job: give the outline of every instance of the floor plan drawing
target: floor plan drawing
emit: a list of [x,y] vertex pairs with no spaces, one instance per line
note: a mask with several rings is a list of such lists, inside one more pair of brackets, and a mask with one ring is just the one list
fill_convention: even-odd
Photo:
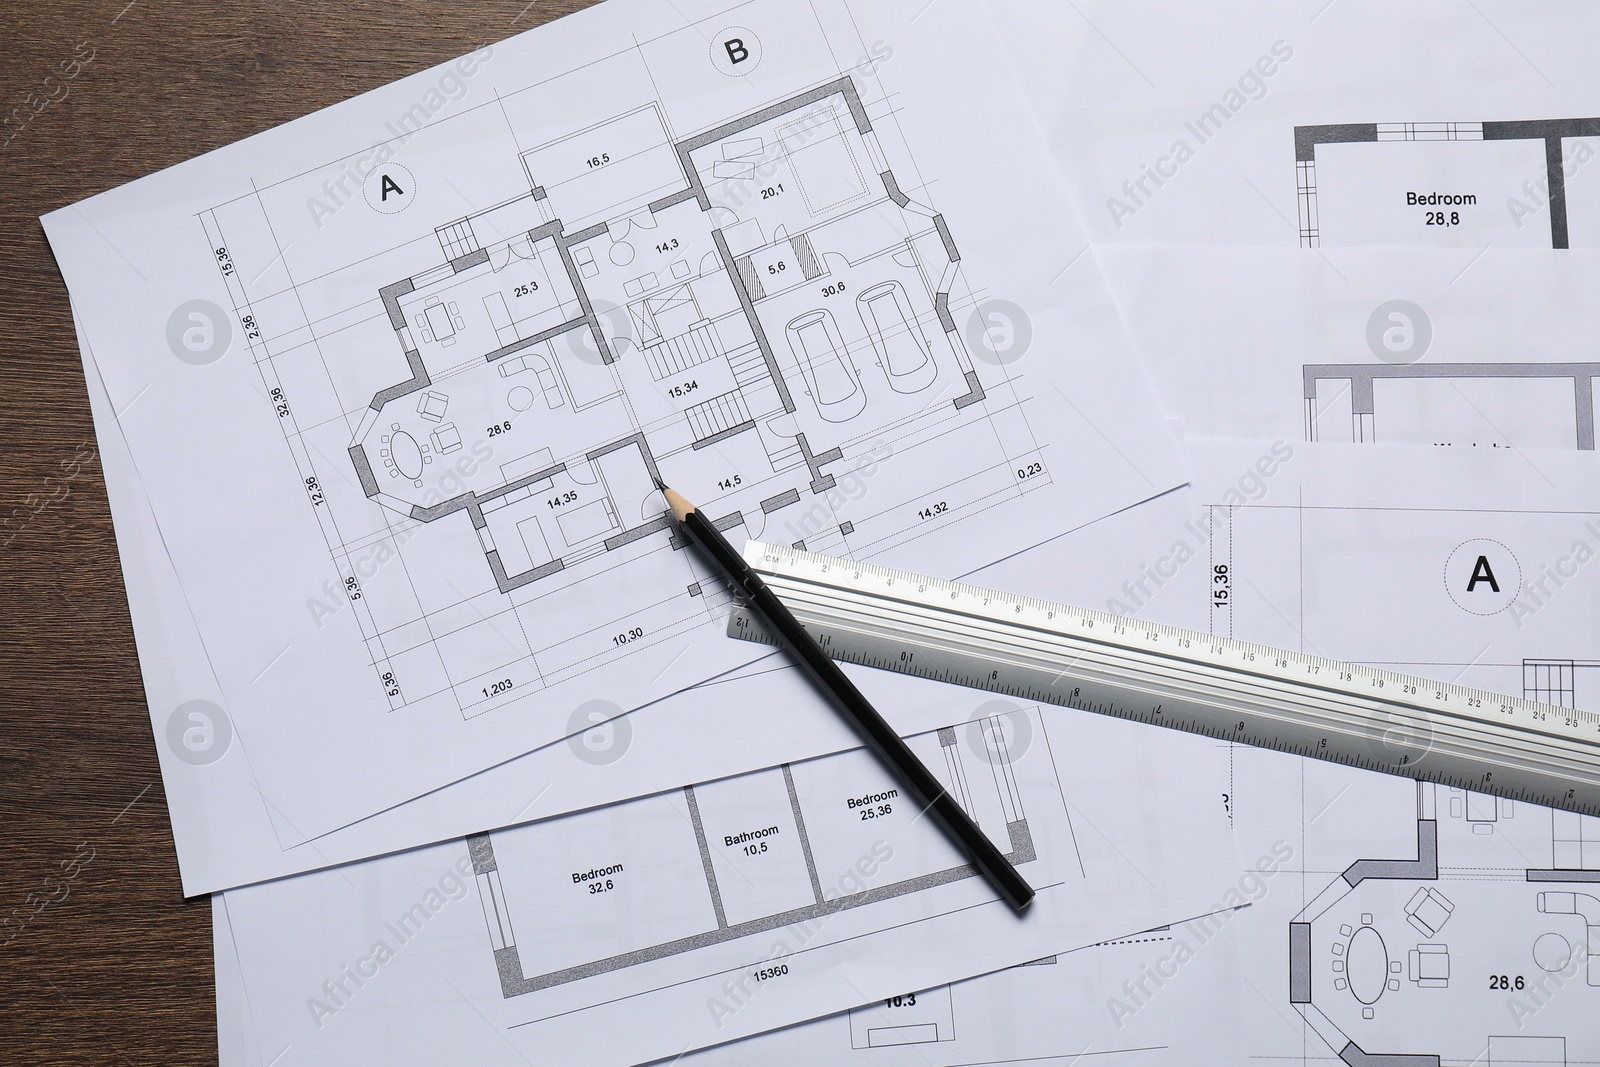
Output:
[[1304,367],[1306,440],[1369,443],[1376,441],[1497,447],[1550,447],[1594,451],[1596,436],[1595,379],[1600,376],[1600,363],[1421,363],[1309,364]]
[[[206,653],[185,682],[225,709],[284,848],[333,832],[580,732],[582,705],[600,699],[626,715],[749,664],[764,652],[725,639],[726,585],[671,525],[658,481],[690,497],[737,544],[756,537],[955,578],[1181,486],[1186,474],[1143,369],[984,9],[930,12],[912,0],[612,0],[457,58],[53,215],[46,225],[79,304],[84,349],[113,411],[141,399],[114,424]],[[960,84],[949,76],[949,41],[994,76]],[[90,250],[110,225],[127,257]],[[821,749],[761,756],[750,767],[818,755]]]
[[1582,170],[1600,151],[1600,118],[1520,121],[1368,123],[1296,126],[1294,130],[1300,244],[1304,247],[1356,244],[1458,244],[1556,248],[1593,247],[1600,232],[1600,182]]
[[1288,923],[1289,1001],[1311,1029],[1346,1063],[1393,1064],[1513,1063],[1557,1067],[1591,1061],[1597,1049],[1593,1023],[1600,1004],[1600,913],[1600,820],[1421,782],[1416,787],[1416,855],[1355,860]]
[[[468,839],[473,867],[504,997],[510,998],[777,930],[818,930],[836,914],[978,876],[941,839],[909,836],[918,811],[866,753],[857,752],[758,772],[629,804],[626,819],[650,825],[651,836],[595,853],[594,867],[574,872],[553,870],[538,859],[576,838],[602,841],[619,817],[609,812]],[[1038,856],[1012,766],[1006,722],[993,716],[912,740],[974,819],[1027,872]],[[561,930],[598,922],[615,927],[615,953],[601,959],[572,959],[562,948]],[[959,735],[981,729],[987,758],[974,759]],[[671,884],[675,899],[664,903],[658,890]],[[595,822],[593,830],[573,823]]]
[[[283,301],[257,309],[240,276],[261,269],[242,249],[269,236],[270,219],[257,196],[203,214],[208,240],[224,255],[237,312],[253,324],[251,346],[319,519],[390,708],[443,698],[470,718],[592,669],[635,646],[675,639],[723,608],[722,587],[688,558],[657,497],[656,479],[700,488],[722,528],[867,558],[926,530],[1051,485],[1047,456],[1007,370],[979,373],[966,338],[975,298],[963,276],[958,226],[907,193],[854,78],[848,74],[696,134],[675,136],[661,104],[649,104],[520,152],[529,191],[476,214],[440,220],[431,238],[287,291],[373,285],[369,300],[333,314],[347,332],[388,331],[387,380],[328,365],[331,343],[303,343],[312,326],[272,330]],[[646,563],[655,576],[645,597],[596,596],[664,551],[679,558]]]
[[[1242,857],[1260,855],[1281,841],[1294,856],[1241,921],[1246,974],[1262,996],[1249,1047],[1256,1058],[1412,1067],[1464,1067],[1477,1064],[1580,1065],[1600,1058],[1600,975],[1592,917],[1600,913],[1600,819],[1478,793],[1237,746],[1230,751],[1230,803]],[[1209,588],[1185,587],[1207,606],[1211,631],[1472,685],[1585,711],[1595,707],[1589,660],[1547,658],[1543,648],[1595,648],[1600,630],[1588,581],[1554,587],[1551,567],[1597,537],[1583,526],[1589,513],[1568,511],[1589,476],[1581,455],[1552,451],[1537,490],[1516,454],[1430,450],[1405,472],[1386,471],[1373,449],[1297,453],[1265,500],[1210,508]],[[1427,752],[1428,724],[1422,720],[1371,733],[1373,755],[1398,762],[1404,753]],[[1381,609],[1348,591],[1353,575],[1381,592]],[[1214,469],[1233,470],[1237,456]]]

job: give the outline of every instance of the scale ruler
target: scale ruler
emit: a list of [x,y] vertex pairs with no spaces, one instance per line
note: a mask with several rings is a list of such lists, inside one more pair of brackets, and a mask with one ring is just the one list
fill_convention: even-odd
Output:
[[[1387,671],[751,541],[744,558],[834,659],[1368,769],[1600,816],[1600,715]],[[731,637],[779,645],[750,608],[736,603],[728,622]]]

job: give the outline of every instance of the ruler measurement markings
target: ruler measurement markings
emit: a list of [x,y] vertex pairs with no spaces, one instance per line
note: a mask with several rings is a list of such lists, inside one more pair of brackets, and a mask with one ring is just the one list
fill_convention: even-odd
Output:
[[[1583,724],[1600,724],[1600,716],[1466,687],[1154,623],[1125,619],[1045,601],[752,542],[746,556],[837,659],[996,692],[1374,770],[1600,814],[1600,747],[1581,734]],[[1395,712],[1420,717],[1432,728],[1431,742],[1411,765],[1396,766],[1359,750],[1363,740],[1372,743],[1373,715]],[[743,608],[736,608],[729,630],[740,637],[777,644]]]

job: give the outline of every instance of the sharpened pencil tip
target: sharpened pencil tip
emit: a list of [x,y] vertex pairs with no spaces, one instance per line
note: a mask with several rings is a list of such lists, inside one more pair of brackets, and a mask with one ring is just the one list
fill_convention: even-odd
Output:
[[662,491],[676,519],[680,522],[686,521],[688,515],[697,509],[691,503],[678,493],[671,489],[663,486]]
[[658,490],[665,492],[668,488],[664,482],[657,476],[652,475],[652,479]]

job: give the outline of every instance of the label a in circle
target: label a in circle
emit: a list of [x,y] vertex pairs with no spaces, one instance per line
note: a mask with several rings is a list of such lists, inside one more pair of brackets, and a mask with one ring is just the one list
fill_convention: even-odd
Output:
[[374,168],[363,181],[363,194],[368,205],[383,214],[396,214],[410,205],[416,194],[416,181],[409,169],[393,161]]

